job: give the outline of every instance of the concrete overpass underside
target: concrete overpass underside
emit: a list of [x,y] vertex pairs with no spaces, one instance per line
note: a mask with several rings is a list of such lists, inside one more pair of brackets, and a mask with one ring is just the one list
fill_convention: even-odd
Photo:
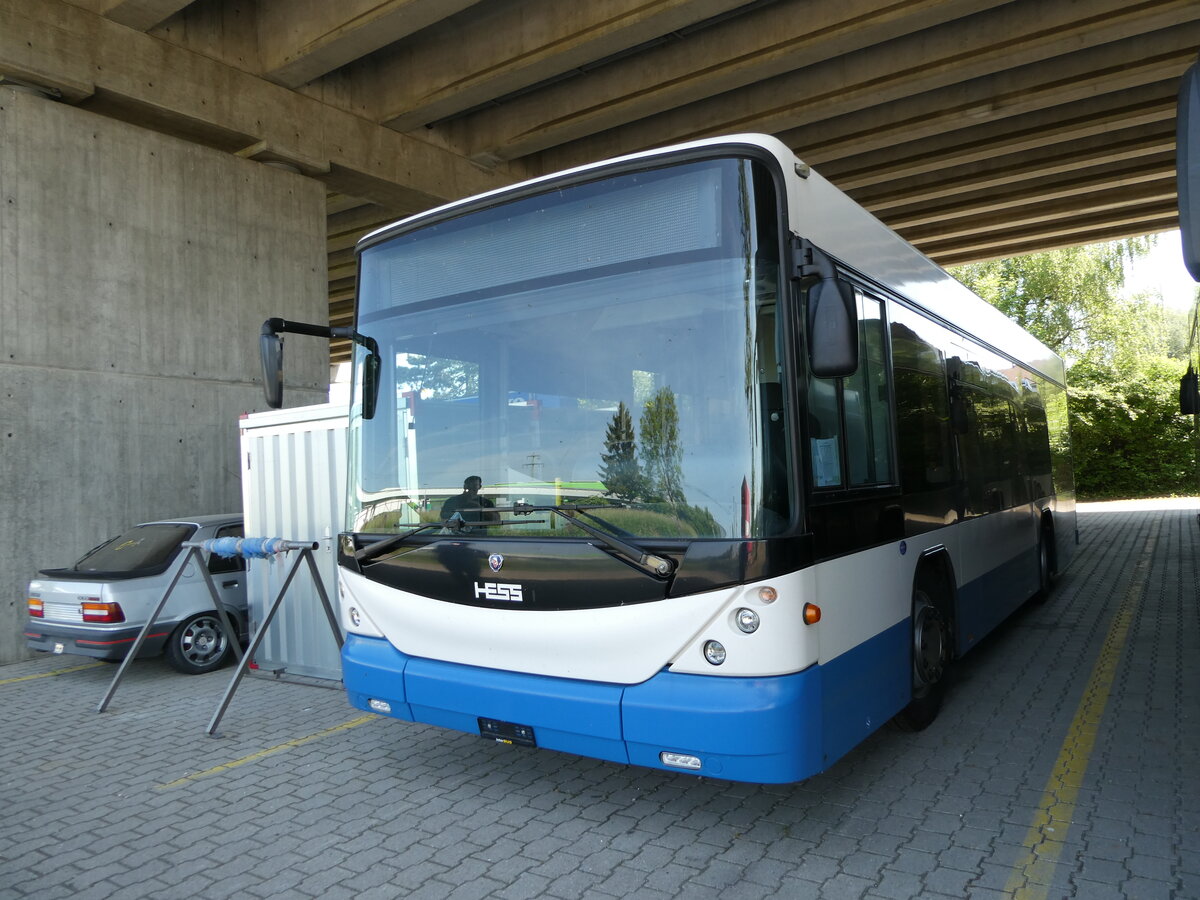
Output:
[[921,250],[945,265],[1158,231],[1175,227],[1174,104],[1178,80],[1200,47],[1200,3],[1195,0],[595,0],[587,3],[525,0],[0,0],[0,77],[49,90],[65,103],[253,160],[290,166],[326,187],[330,321],[347,325],[352,314],[355,240],[369,228],[438,203],[572,165],[691,138],[742,131],[771,132]]

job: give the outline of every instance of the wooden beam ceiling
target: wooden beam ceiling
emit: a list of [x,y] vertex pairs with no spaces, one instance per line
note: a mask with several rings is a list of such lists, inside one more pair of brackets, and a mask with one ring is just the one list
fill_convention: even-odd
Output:
[[1200,44],[1200,1],[1184,0],[598,0],[583,4],[528,0],[0,0],[0,77],[48,87],[68,102],[264,162],[286,163],[328,185],[330,320],[345,325],[352,318],[355,240],[363,233],[401,215],[537,174],[638,149],[736,130],[775,133],[807,161],[936,260],[951,264],[1169,229],[1176,224],[1172,170],[1175,91]]

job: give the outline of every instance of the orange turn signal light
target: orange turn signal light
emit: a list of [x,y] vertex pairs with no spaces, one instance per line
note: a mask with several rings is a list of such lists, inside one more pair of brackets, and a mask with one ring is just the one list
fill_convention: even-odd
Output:
[[806,625],[813,625],[817,623],[821,620],[821,608],[811,603],[805,603],[803,610],[803,618]]

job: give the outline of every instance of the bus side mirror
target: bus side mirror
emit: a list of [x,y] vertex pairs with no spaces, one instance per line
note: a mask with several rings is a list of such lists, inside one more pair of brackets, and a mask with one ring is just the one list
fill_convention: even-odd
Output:
[[1194,280],[1200,281],[1200,62],[1193,64],[1184,74],[1179,88],[1176,125],[1178,210],[1184,263]]
[[283,398],[283,339],[276,334],[267,332],[265,327],[260,337],[260,353],[262,366],[264,391],[267,404],[270,408],[277,409],[282,406]]
[[283,383],[283,341],[279,333],[284,332],[327,338],[346,338],[366,348],[369,353],[364,363],[363,390],[363,418],[369,419],[374,417],[378,397],[381,369],[381,359],[376,341],[357,332],[351,327],[336,327],[288,321],[280,318],[270,318],[263,323],[260,338],[260,351],[264,377],[264,389],[268,405],[272,408],[282,407]]
[[1180,384],[1180,410],[1183,415],[1194,415],[1200,413],[1200,378],[1190,365],[1188,371],[1182,376]]
[[810,369],[815,376],[823,378],[846,377],[854,374],[858,367],[858,339],[857,300],[853,286],[839,276],[833,259],[807,239],[792,235],[792,280],[806,282],[807,334],[807,347]]
[[854,287],[842,279],[830,276],[822,279],[808,288],[807,297],[809,362],[813,374],[821,378],[844,377],[854,374],[858,366],[858,333]]

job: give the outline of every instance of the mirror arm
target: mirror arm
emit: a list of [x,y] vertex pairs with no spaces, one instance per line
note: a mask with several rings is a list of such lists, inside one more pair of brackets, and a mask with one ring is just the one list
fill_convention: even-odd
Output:
[[348,326],[332,327],[300,322],[295,322],[276,317],[266,320],[262,325],[262,335],[277,336],[282,333],[291,333],[333,339],[347,339],[366,348],[371,353],[378,354],[378,345],[375,339],[361,334]]
[[808,239],[794,236],[793,251],[793,278],[800,279],[815,276],[823,280],[834,280],[837,276],[836,269],[831,259]]
[[330,327],[306,323],[288,321],[277,317],[266,319],[262,327],[261,335],[276,337],[281,333],[293,333],[319,337],[330,338],[334,336]]
[[329,327],[329,337],[349,340],[364,347],[368,352],[374,355],[378,355],[379,351],[377,341],[373,338],[361,334],[349,326]]

